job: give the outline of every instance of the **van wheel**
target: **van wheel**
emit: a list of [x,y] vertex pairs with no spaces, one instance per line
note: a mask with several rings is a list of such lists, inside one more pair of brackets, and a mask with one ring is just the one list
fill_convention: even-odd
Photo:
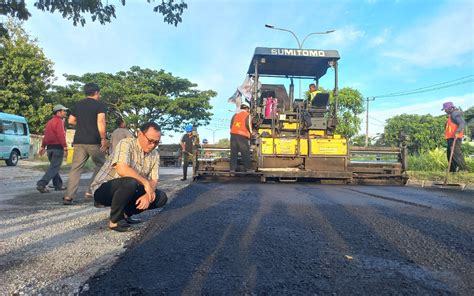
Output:
[[11,152],[9,159],[5,160],[7,166],[16,166],[19,160],[19,153],[15,150]]

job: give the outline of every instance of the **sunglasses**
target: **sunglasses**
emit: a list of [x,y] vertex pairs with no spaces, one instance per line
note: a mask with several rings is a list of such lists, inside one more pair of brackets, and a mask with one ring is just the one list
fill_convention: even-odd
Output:
[[156,146],[159,144],[160,140],[155,140],[149,139],[142,131],[142,135],[147,139],[148,143],[149,144],[151,145],[152,143],[155,147]]

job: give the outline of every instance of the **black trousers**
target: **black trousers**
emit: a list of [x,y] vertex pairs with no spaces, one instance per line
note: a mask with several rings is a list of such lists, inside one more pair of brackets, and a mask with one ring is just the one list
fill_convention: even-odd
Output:
[[[451,172],[456,172],[459,167],[459,170],[467,171],[468,170],[464,160],[464,158],[461,147],[462,145],[462,139],[456,139],[456,142],[454,148],[452,161],[451,166],[449,170]],[[452,147],[455,139],[453,138],[449,138],[451,139],[447,139],[447,154],[448,164],[450,158]]]
[[[128,217],[145,211],[136,208],[136,200],[145,193],[144,187],[135,179],[131,177],[120,178],[114,179],[103,184],[95,191],[94,196],[95,201],[102,205],[111,207],[110,218],[111,222],[115,223],[123,219],[125,213]],[[165,205],[167,201],[167,196],[165,192],[157,189],[155,192],[156,196],[155,201],[151,203],[147,210],[161,207]]]
[[187,177],[187,172],[189,164],[190,158],[191,160],[191,155],[190,155],[187,153],[183,152],[182,154],[183,160],[183,179],[186,179]]
[[238,160],[238,153],[241,152],[242,159],[244,166],[245,171],[249,170],[251,165],[250,154],[250,148],[249,139],[243,136],[239,135],[231,134],[230,141],[231,154],[230,157],[230,171],[236,171]]
[[63,187],[63,182],[61,177],[59,173],[62,163],[64,155],[64,151],[61,147],[61,149],[52,148],[54,149],[47,149],[47,156],[50,164],[46,172],[41,179],[37,182],[37,186],[46,186],[52,179],[53,184],[56,189]]

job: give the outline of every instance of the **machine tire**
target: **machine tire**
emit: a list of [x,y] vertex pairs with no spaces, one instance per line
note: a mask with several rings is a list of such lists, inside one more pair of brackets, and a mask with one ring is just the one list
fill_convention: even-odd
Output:
[[9,159],[5,160],[7,166],[16,166],[19,160],[19,155],[18,151],[14,150],[13,150],[10,155]]

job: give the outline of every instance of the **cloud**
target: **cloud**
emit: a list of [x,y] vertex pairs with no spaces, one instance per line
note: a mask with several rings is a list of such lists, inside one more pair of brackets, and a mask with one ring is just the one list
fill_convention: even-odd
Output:
[[413,24],[408,30],[395,37],[391,45],[394,49],[388,50],[383,53],[384,56],[393,58],[417,66],[431,68],[435,68],[453,65],[462,65],[465,60],[464,55],[471,55],[470,62],[474,62],[472,58],[474,49],[474,16],[473,11],[474,7],[474,3],[470,1],[456,1],[450,6],[441,8],[439,14],[430,19]]
[[387,28],[385,28],[380,35],[374,37],[369,40],[369,46],[372,47],[376,47],[385,44],[390,37],[391,33],[391,29]]
[[318,43],[321,44],[317,47],[322,48],[327,48],[331,47],[340,49],[347,48],[354,44],[365,36],[365,31],[359,30],[352,26],[346,26],[344,27],[335,29],[335,32],[328,34],[327,37],[318,39]]

